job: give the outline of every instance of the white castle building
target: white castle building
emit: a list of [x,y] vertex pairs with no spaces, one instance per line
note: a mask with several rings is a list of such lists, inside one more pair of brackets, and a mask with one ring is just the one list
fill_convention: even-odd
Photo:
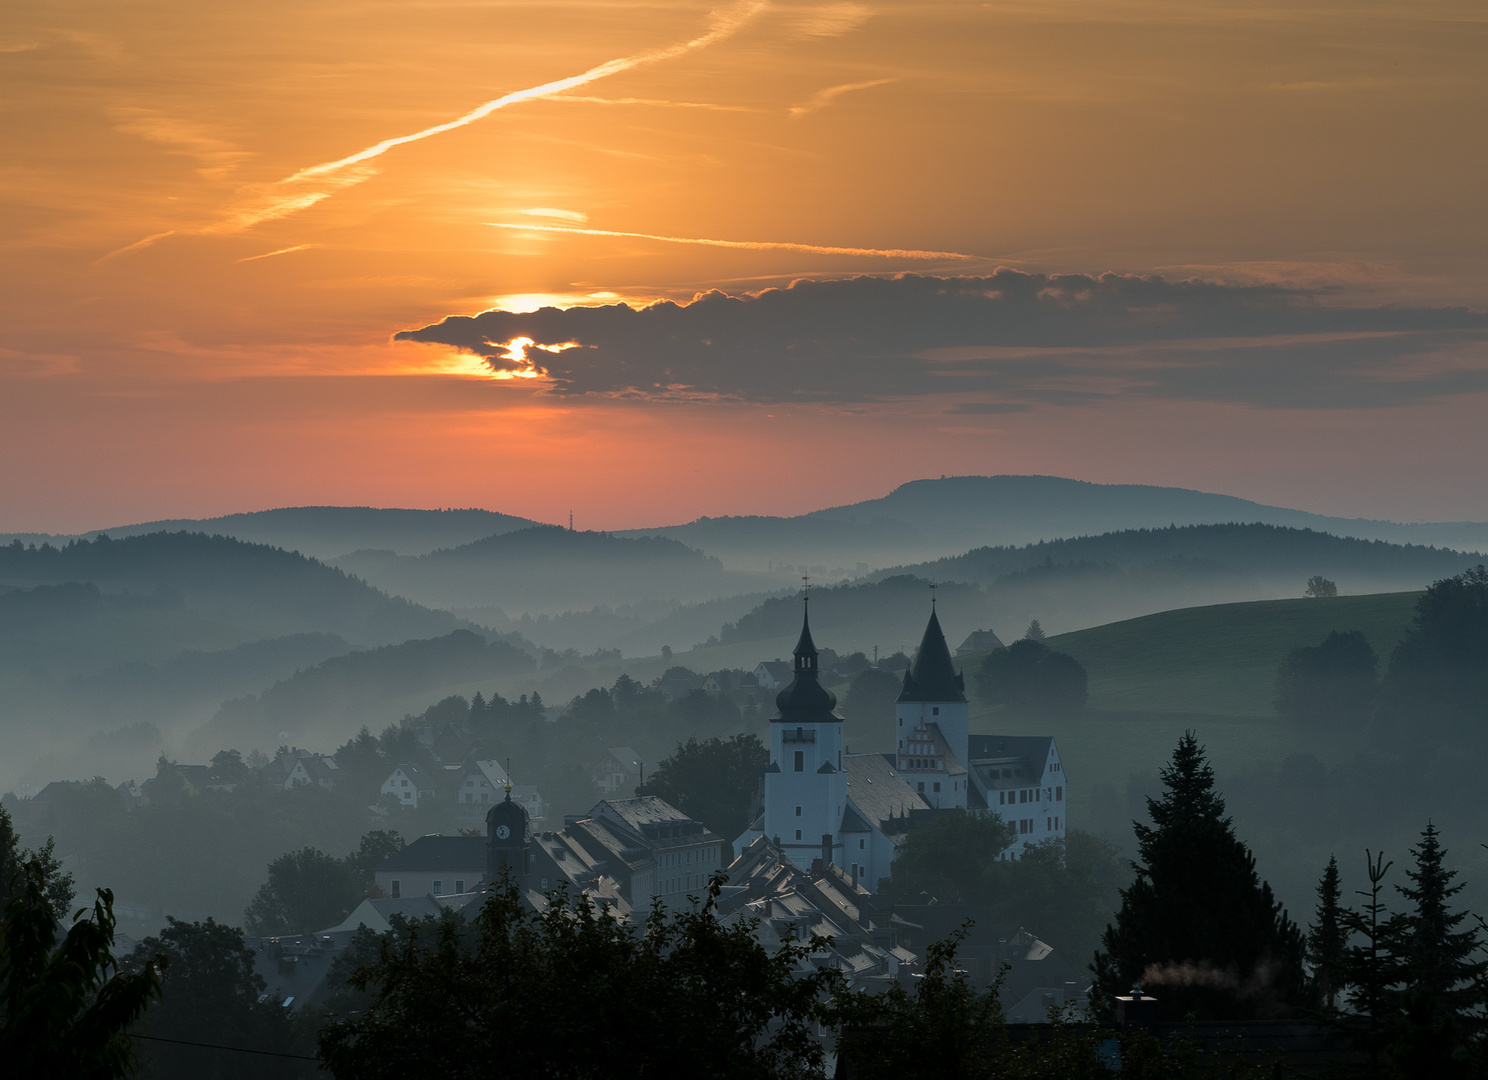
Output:
[[1017,838],[1001,855],[1015,859],[1024,846],[1065,836],[1067,795],[1064,774],[1052,736],[971,736],[963,676],[956,671],[933,604],[930,619],[896,705],[896,751],[889,754],[846,754],[842,718],[835,710],[836,696],[819,683],[818,652],[809,631],[809,606],[794,654],[793,678],[777,695],[778,714],[771,721],[770,760],[765,772],[763,812],[734,843],[736,856],[761,834],[770,837],[795,864],[807,870],[816,859],[836,864],[871,891],[889,874],[889,867],[909,830],[941,811],[964,810],[994,813],[1017,828]]

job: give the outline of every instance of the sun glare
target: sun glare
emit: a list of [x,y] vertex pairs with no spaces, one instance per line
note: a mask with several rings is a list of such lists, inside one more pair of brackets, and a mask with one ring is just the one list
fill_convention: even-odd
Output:
[[564,309],[583,306],[599,306],[616,303],[626,299],[617,293],[608,291],[597,291],[589,293],[516,293],[494,297],[491,302],[494,308],[515,313],[529,313],[548,307]]

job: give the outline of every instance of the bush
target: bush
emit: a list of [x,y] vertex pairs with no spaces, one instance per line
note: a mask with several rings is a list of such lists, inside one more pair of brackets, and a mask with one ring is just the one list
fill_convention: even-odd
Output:
[[1376,696],[1378,658],[1364,636],[1359,630],[1342,633],[1334,631],[1319,645],[1293,648],[1283,658],[1276,678],[1274,703],[1278,713],[1291,719],[1330,726],[1367,720]]

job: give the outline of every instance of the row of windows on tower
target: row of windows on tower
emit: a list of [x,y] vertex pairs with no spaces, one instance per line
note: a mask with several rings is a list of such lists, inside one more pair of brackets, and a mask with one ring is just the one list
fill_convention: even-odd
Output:
[[[999,805],[1011,805],[1039,801],[1040,789],[1026,789],[1003,791],[999,791]],[[1063,786],[1056,786],[1053,790],[1052,801],[1061,802],[1063,797]]]
[[[1018,824],[1017,822],[1019,835],[1026,835],[1035,832],[1035,819],[1019,819]],[[1049,831],[1057,830],[1060,826],[1060,818],[1056,816],[1051,817],[1046,817],[1046,823],[1045,828]]]

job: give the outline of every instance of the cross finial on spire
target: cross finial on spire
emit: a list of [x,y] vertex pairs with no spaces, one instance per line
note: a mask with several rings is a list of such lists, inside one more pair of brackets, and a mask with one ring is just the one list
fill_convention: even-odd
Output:
[[809,575],[802,575],[803,587],[803,600],[809,603]]
[[932,594],[932,609],[934,609],[936,602],[936,590],[939,586],[937,584],[932,582],[929,586]]

